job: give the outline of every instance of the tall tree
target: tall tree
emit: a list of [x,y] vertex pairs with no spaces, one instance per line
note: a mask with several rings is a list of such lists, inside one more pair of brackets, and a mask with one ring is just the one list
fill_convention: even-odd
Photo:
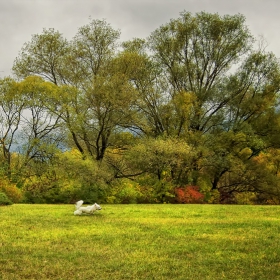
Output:
[[[43,34],[34,36],[32,41],[24,46],[21,54],[16,60],[13,69],[18,76],[27,76],[32,73],[40,76],[56,84],[61,86],[60,94],[55,93],[49,100],[49,110],[59,115],[64,121],[72,137],[73,142],[82,154],[88,154],[100,161],[103,158],[106,150],[110,143],[110,136],[117,128],[123,125],[124,119],[128,120],[130,113],[129,103],[133,97],[133,89],[128,82],[126,75],[120,71],[118,65],[120,63],[116,56],[118,46],[117,41],[120,35],[119,31],[113,29],[105,20],[92,20],[90,23],[80,28],[70,44],[58,32],[44,30]],[[29,66],[28,61],[34,61]]]
[[[195,164],[198,160],[194,158],[193,167],[197,170],[208,170],[213,189],[218,188],[226,188],[230,190],[243,188],[247,179],[243,176],[239,176],[239,181],[222,180],[226,177],[231,179],[227,174],[237,172],[236,165],[241,164],[247,169],[249,160],[271,145],[278,145],[275,136],[279,130],[277,123],[276,101],[280,83],[279,63],[273,54],[267,53],[263,49],[253,50],[254,39],[245,24],[245,17],[241,15],[223,16],[203,12],[193,15],[184,11],[179,18],[171,21],[154,31],[149,38],[149,45],[153,55],[162,70],[162,79],[166,79],[167,87],[162,88],[162,95],[169,97],[168,110],[168,122],[162,122],[162,131],[167,132],[172,131],[196,147],[197,151],[202,150],[203,166]],[[237,150],[247,149],[251,151],[250,155],[241,162]],[[272,121],[267,125],[267,119]],[[246,135],[239,138],[238,135]]]
[[22,112],[25,107],[25,100],[20,95],[18,85],[19,84],[10,78],[5,78],[0,80],[0,138],[1,154],[2,162],[1,167],[4,168],[4,175],[11,177],[11,156],[13,144],[15,144],[16,136],[16,132],[19,130]]
[[171,97],[181,92],[187,92],[194,93],[196,97],[193,103],[193,108],[189,126],[190,129],[195,130],[205,131],[215,124],[209,120],[213,120],[228,102],[228,96],[219,91],[220,86],[224,83],[224,77],[230,74],[233,68],[250,49],[252,45],[253,40],[245,24],[245,19],[242,15],[226,16],[222,17],[217,14],[211,14],[203,12],[195,15],[186,12],[182,12],[180,19],[172,20],[167,24],[162,26],[151,34],[149,42],[150,47],[161,66],[164,74],[170,86],[168,92]]
[[52,29],[44,29],[42,34],[38,35],[38,34],[32,36],[32,38],[30,42],[24,44],[18,57],[14,60],[13,71],[17,77],[24,78],[28,76],[32,76],[37,75],[55,84],[61,84],[64,78],[63,74],[64,68],[63,60],[65,56],[69,52],[69,48],[67,40],[63,38],[62,34],[55,30],[51,28]]
[[48,101],[52,99],[48,98],[56,93],[59,87],[52,83],[44,81],[41,77],[31,76],[21,82],[19,87],[21,96],[25,101],[25,114],[22,114],[21,123],[21,131],[19,137],[21,137],[21,147],[20,151],[24,158],[22,165],[22,167],[26,167],[30,161],[44,162],[49,160],[59,148],[63,148],[64,142],[64,137],[62,127],[62,120],[60,115],[52,113],[49,109]]

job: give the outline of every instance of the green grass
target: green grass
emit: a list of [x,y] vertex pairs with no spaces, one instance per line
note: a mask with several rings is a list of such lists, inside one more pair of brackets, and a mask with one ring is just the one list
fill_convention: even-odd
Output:
[[27,205],[15,204],[11,206],[0,207],[0,280],[35,279],[123,279],[197,279],[235,279],[280,279],[280,206],[275,206],[167,205],[103,205],[103,210],[90,216],[73,216],[74,205]]

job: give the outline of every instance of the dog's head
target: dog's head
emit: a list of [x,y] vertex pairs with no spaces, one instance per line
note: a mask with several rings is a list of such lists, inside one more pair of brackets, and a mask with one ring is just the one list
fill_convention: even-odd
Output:
[[95,206],[96,210],[101,210],[102,209],[101,206],[96,203],[95,202]]

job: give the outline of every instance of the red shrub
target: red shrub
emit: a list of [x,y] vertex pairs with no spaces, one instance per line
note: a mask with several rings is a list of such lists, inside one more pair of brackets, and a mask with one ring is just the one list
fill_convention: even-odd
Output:
[[204,197],[204,195],[203,194],[199,192],[199,187],[197,186],[188,186],[184,187],[176,188],[175,191],[176,201],[179,203],[203,203]]

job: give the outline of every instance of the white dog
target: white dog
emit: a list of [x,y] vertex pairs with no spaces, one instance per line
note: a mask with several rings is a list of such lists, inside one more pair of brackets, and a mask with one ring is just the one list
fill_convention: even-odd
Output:
[[90,206],[84,207],[82,207],[84,201],[83,200],[79,200],[81,201],[76,202],[75,206],[76,210],[74,211],[74,215],[82,215],[82,213],[91,214],[97,210],[101,210],[102,209],[101,206],[96,203]]

